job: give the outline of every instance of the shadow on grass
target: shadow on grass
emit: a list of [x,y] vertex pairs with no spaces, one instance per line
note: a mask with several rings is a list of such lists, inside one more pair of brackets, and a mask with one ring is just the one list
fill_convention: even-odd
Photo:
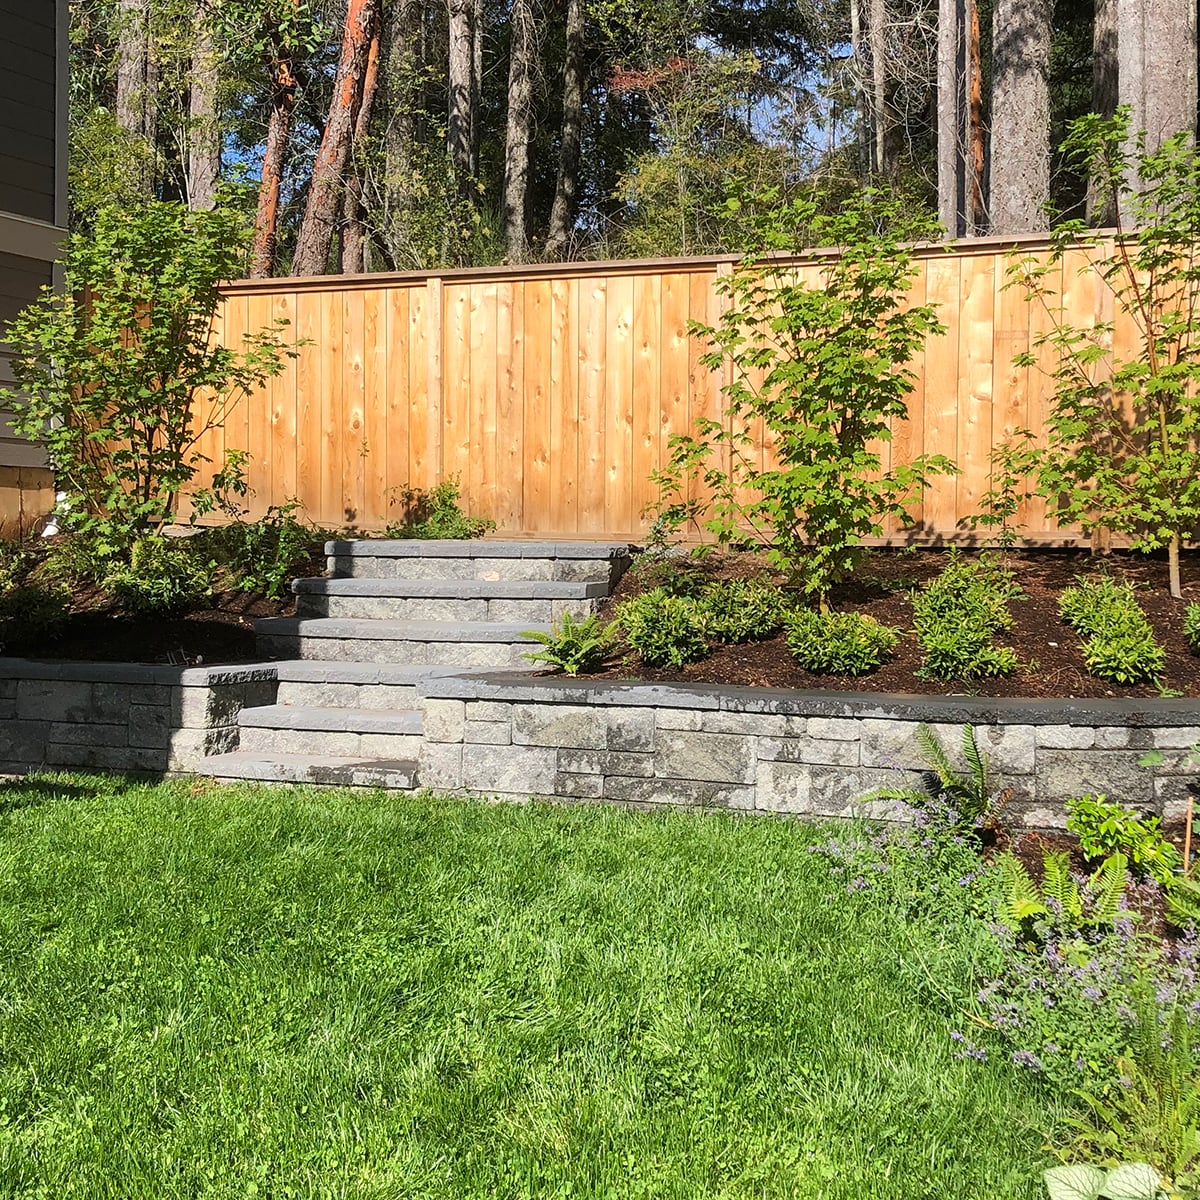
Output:
[[0,778],[0,816],[42,805],[53,800],[91,798],[100,790],[98,783],[94,785],[73,781],[63,780],[53,776],[33,775],[29,776]]

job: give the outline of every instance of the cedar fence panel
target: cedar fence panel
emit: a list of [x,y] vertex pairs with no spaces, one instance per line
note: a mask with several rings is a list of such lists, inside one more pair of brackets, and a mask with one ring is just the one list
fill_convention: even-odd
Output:
[[[383,275],[242,281],[227,285],[215,333],[231,345],[246,331],[283,316],[303,345],[283,373],[242,404],[202,444],[215,464],[228,448],[248,451],[253,516],[295,497],[318,525],[378,530],[394,514],[393,489],[458,478],[468,512],[492,517],[503,535],[641,539],[648,528],[644,512],[657,498],[648,476],[666,461],[670,436],[688,430],[698,416],[719,416],[728,368],[710,372],[699,361],[703,348],[688,332],[689,321],[715,322],[724,303],[715,286],[736,260],[717,257]],[[920,249],[909,303],[935,303],[947,333],[931,339],[911,365],[916,377],[907,420],[896,423],[891,443],[880,448],[885,466],[924,453],[944,453],[959,465],[959,475],[936,479],[913,510],[914,529],[888,526],[888,541],[971,540],[963,525],[988,489],[990,448],[1019,426],[1041,430],[1052,389],[1046,369],[1014,367],[1012,360],[1046,327],[1046,314],[1005,284],[1008,255],[1044,252],[1045,240],[981,240]],[[1070,255],[1063,270],[1064,306],[1071,319],[1111,319],[1111,298],[1080,252]],[[1022,507],[1023,535],[1033,541],[1067,543],[1075,538],[1047,522],[1044,503],[1034,500]],[[821,258],[796,261],[799,275],[818,282]],[[770,447],[759,446],[759,461],[769,461]],[[1118,341],[1131,334],[1118,324]]]

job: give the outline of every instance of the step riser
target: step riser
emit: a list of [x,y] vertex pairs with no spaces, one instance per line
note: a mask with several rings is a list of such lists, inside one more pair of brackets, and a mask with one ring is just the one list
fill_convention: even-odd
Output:
[[327,756],[385,759],[415,759],[423,741],[419,735],[278,729],[243,727],[240,731],[239,751],[257,754],[313,754]]
[[206,765],[213,778],[220,780],[247,780],[267,784],[287,785],[308,783],[328,786],[385,788],[391,790],[414,790],[417,786],[415,763],[390,765],[367,763],[332,768],[308,764],[281,764],[268,761],[231,764],[226,759],[238,759],[238,754],[216,757]]
[[415,685],[332,683],[281,681],[278,685],[277,703],[296,706],[342,707],[378,710],[389,710],[420,707],[420,703]]
[[629,564],[627,559],[456,558],[377,557],[368,555],[336,555],[326,558],[330,577],[423,580],[460,580],[530,582],[544,581],[567,582],[603,582],[614,587]]
[[511,645],[501,642],[474,643],[468,642],[435,642],[356,638],[325,638],[259,635],[258,649],[265,657],[281,659],[296,658],[318,660],[369,662],[391,664],[507,668],[512,666],[527,667],[529,662],[522,655],[540,648],[532,641]]
[[406,597],[326,596],[301,594],[297,598],[297,616],[307,618],[322,618],[326,617],[371,619],[518,622],[545,623],[561,621],[565,614],[578,619],[586,618],[598,610],[601,601],[597,599],[556,600],[540,599],[475,599],[461,600]]

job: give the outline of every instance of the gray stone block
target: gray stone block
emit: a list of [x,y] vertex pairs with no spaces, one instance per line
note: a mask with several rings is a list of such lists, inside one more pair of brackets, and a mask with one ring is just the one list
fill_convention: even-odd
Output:
[[1155,729],[1153,733],[1153,743],[1155,748],[1164,749],[1187,749],[1200,746],[1200,727],[1192,726],[1170,728],[1162,727]]
[[855,718],[833,718],[809,717],[807,724],[807,733],[812,737],[830,740],[857,741],[861,735],[861,723]]
[[502,722],[482,721],[465,721],[463,741],[471,743],[497,745],[509,745],[512,741],[511,725],[506,721]]
[[862,768],[854,770],[822,766],[811,766],[809,797],[813,814],[821,816],[848,817],[868,817],[872,819],[895,820],[900,819],[900,807],[895,801],[868,799],[871,793],[881,788],[912,786],[918,777],[906,771]]
[[650,708],[614,708],[604,714],[607,724],[607,746],[611,751],[644,752],[653,750],[655,743],[655,710]]
[[1134,749],[1147,750],[1151,748],[1153,743],[1153,731],[1148,728],[1121,726],[1096,727],[1095,734],[1095,747],[1103,749]]
[[[926,765],[916,734],[919,723],[875,718],[862,720],[862,740],[861,761],[863,766],[894,769],[924,769]],[[974,727],[976,743],[980,750],[989,756],[993,769],[1013,774],[1033,774],[1036,750],[1034,725],[978,725]],[[966,765],[961,752],[963,726],[936,724],[931,727],[952,761],[961,770]]]
[[1040,808],[1059,810],[1068,798],[1089,794],[1104,793],[1112,800],[1135,806],[1153,803],[1153,773],[1139,764],[1140,753],[1134,752],[1092,750],[1088,751],[1044,751],[1039,755],[1036,800]]
[[657,778],[653,779],[606,776],[604,780],[604,798],[642,805],[675,805],[700,808],[752,809],[754,805],[755,788],[731,786],[713,781]]
[[558,752],[557,764],[560,771],[576,774],[622,775],[633,777],[653,777],[655,761],[653,754],[612,751],[602,751],[567,748],[561,748]]
[[51,722],[47,731],[47,742],[51,744],[86,745],[114,747],[128,746],[129,741],[128,723],[116,724],[108,724],[76,722]]
[[757,745],[757,755],[760,760],[794,762],[857,767],[860,763],[860,743],[856,741],[835,740],[810,737],[793,738],[759,738]]
[[800,814],[812,813],[811,788],[811,768],[806,765],[777,761],[759,763],[756,778],[756,792],[755,807],[761,811]]
[[171,727],[170,707],[164,704],[144,705],[135,704],[129,708],[128,739],[130,745],[143,748],[165,749],[168,745]]
[[1036,728],[1036,744],[1039,748],[1056,749],[1071,749],[1078,750],[1091,748],[1095,743],[1095,730],[1090,727],[1064,726],[1040,726]]
[[92,684],[84,682],[31,679],[20,679],[17,684],[17,717],[21,720],[60,721],[83,721],[88,719],[92,712]]
[[487,794],[506,792],[528,795],[552,795],[557,774],[556,753],[555,748],[529,745],[498,746],[467,744],[462,747],[462,774],[463,786],[472,791]]
[[511,723],[513,707],[513,703],[480,700],[471,702],[466,714],[468,721],[502,722]]
[[603,797],[604,777],[599,775],[560,773],[556,778],[554,795],[561,797],[584,799],[599,799]]
[[513,707],[512,730],[513,744],[552,747],[573,747],[587,749],[604,749],[607,744],[607,722],[605,712],[585,706],[542,704],[518,704]]
[[31,766],[39,765],[43,760],[46,748],[48,727],[44,722],[33,720],[28,721],[19,719],[5,722],[0,727],[0,760],[9,763],[22,763]]
[[433,744],[426,742],[421,746],[417,759],[417,781],[421,787],[435,790],[456,791],[463,788],[463,748],[462,744],[448,743]]
[[659,708],[654,710],[656,727],[659,730],[699,731],[701,729],[703,713],[681,708]]
[[459,700],[425,699],[422,704],[424,734],[427,740],[434,742],[452,743],[464,741],[465,719],[465,703]]
[[734,735],[683,732],[679,731],[660,731],[657,736],[656,755],[656,777],[731,783],[753,783],[756,769],[753,741]]
[[47,748],[46,765],[106,770],[158,773],[167,770],[167,754],[165,750],[93,744],[51,743]]
[[791,734],[804,732],[805,719],[780,715],[723,711],[703,712],[701,719],[701,729],[706,732],[733,734],[743,736],[785,737]]

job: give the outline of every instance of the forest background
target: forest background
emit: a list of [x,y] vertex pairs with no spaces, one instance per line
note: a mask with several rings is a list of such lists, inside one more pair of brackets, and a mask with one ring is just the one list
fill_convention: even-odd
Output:
[[755,208],[805,190],[832,212],[856,189],[881,184],[938,216],[950,236],[1045,230],[1052,211],[1105,226],[1115,218],[1055,150],[1071,118],[1126,103],[1152,142],[1196,124],[1196,7],[1178,0],[594,0],[72,0],[71,225],[84,230],[104,204],[136,205],[142,198],[178,199],[195,209],[235,207],[255,226],[248,276],[400,270],[573,259],[613,259],[744,251],[753,244]]

